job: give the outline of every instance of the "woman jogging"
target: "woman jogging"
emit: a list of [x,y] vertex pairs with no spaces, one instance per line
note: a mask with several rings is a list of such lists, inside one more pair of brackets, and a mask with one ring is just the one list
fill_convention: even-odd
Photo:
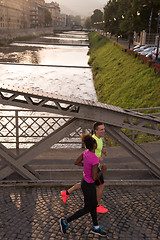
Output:
[[97,206],[97,202],[96,187],[95,182],[100,175],[106,171],[106,166],[107,165],[103,164],[101,169],[99,173],[98,174],[98,169],[99,159],[95,154],[95,149],[97,148],[97,144],[95,139],[89,134],[83,134],[82,136],[82,140],[85,144],[87,149],[79,156],[75,162],[75,165],[82,166],[83,166],[84,169],[82,183],[81,181],[81,186],[84,196],[84,207],[69,217],[64,219],[60,219],[60,225],[62,233],[66,233],[67,228],[69,223],[74,220],[79,218],[84,215],[90,212],[92,218],[93,224],[94,225],[91,232],[100,236],[106,236],[106,234],[101,228],[98,224],[97,218],[97,214],[96,210]]
[[[104,136],[105,128],[103,123],[99,122],[96,122],[93,124],[94,134],[91,136],[95,139],[97,143],[97,147],[95,150],[95,155],[99,158],[99,162],[98,171],[100,171],[100,164],[103,162],[102,153],[106,156],[107,154],[107,152],[103,150],[103,144],[102,137]],[[104,182],[103,173],[95,182],[97,189],[97,203],[98,201],[97,208],[97,213],[107,213],[108,211],[108,209],[107,209],[101,205],[101,201],[103,193],[104,187]],[[61,195],[64,203],[66,203],[67,199],[70,195],[73,192],[79,189],[81,189],[81,182],[79,182],[67,190],[65,190],[61,191]]]

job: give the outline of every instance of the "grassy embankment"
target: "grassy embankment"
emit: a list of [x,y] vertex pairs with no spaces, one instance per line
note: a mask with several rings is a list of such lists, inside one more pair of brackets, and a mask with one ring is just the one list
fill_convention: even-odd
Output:
[[127,54],[127,53],[121,50],[124,48],[119,46],[112,41],[98,34],[98,33],[93,32],[89,34],[90,46],[90,56],[89,63],[93,68],[93,74],[94,82],[98,97],[98,101],[121,107],[130,109],[134,108],[155,107],[160,106],[160,77],[155,73],[153,69],[142,63],[136,58]]

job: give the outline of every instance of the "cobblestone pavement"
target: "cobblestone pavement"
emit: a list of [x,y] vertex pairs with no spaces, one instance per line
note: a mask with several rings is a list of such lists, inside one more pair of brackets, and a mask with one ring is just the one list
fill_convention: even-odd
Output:
[[[34,239],[38,240],[59,239],[79,240],[92,239],[102,239],[101,237],[93,235],[90,231],[92,227],[92,223],[90,215],[87,215],[71,223],[65,235],[61,233],[59,225],[59,219],[62,217],[68,216],[83,206],[83,195],[80,190],[73,193],[68,199],[66,204],[64,204],[60,196],[60,191],[64,188],[60,187],[0,187],[0,239],[5,240],[21,240]],[[144,240],[142,239],[153,240],[160,239],[160,186],[144,186],[105,186],[103,197],[103,205],[107,207],[109,211],[105,214],[98,214],[99,224],[104,226],[104,230],[108,233],[106,239],[115,240]]]

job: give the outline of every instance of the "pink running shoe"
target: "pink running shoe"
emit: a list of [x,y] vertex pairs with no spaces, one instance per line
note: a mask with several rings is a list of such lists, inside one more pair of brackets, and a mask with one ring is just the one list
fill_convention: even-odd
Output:
[[109,210],[103,207],[104,206],[99,205],[97,208],[97,213],[107,213],[108,211]]
[[66,194],[66,191],[61,191],[61,195],[64,203],[66,203],[66,201],[69,196],[69,195]]

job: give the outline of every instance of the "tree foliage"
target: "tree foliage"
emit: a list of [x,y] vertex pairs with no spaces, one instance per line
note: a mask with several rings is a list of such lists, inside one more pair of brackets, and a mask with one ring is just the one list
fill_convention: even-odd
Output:
[[74,20],[76,25],[80,25],[81,23],[81,17],[82,16],[78,15],[74,17]]
[[139,32],[143,30],[149,31],[149,19],[151,15],[151,11],[152,13],[152,17],[150,27],[150,31],[152,32],[156,32],[157,26],[157,21],[158,13],[160,10],[160,1],[158,0],[109,0],[107,4],[104,9],[104,16],[105,28],[106,32],[110,32],[112,34],[121,34],[128,35],[129,32],[133,32],[134,31]]
[[98,9],[94,10],[94,11],[91,17],[91,25],[94,26],[96,24],[101,24],[103,21],[103,12],[101,10]]
[[52,23],[52,19],[51,14],[47,9],[43,10],[46,12],[44,12],[45,18],[45,22],[46,26],[48,26]]
[[87,17],[85,20],[84,26],[86,27],[84,28],[91,29],[91,17]]

